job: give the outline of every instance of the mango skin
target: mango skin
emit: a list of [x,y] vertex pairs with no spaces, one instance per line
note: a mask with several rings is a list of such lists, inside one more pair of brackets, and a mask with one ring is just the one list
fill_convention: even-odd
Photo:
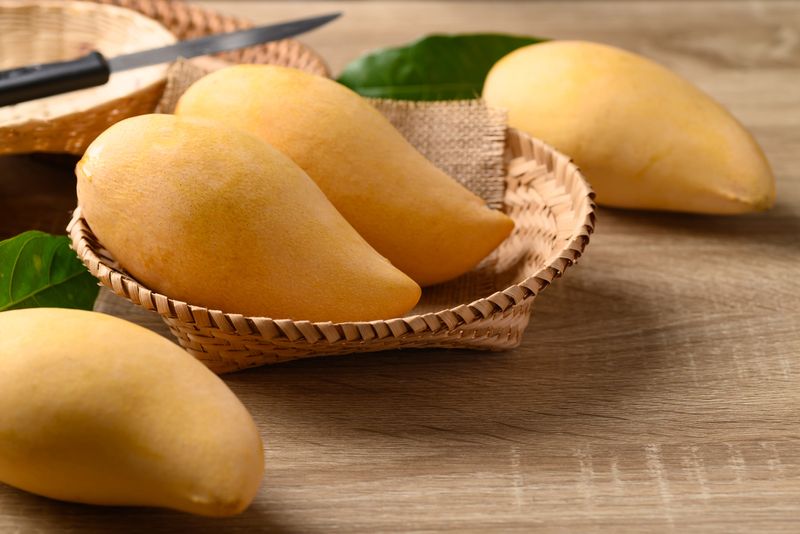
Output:
[[414,307],[421,293],[420,287],[379,254],[339,214],[312,180],[290,159],[261,140],[242,131],[205,120],[153,114],[129,118],[112,126],[93,141],[76,168],[79,205],[93,232],[121,265],[149,288],[191,304],[246,315],[316,321],[366,321],[401,316]]
[[256,494],[264,473],[262,441],[250,414],[228,387],[206,367],[170,341],[135,324],[104,314],[77,310],[36,308],[0,312],[0,481],[35,494],[61,500],[91,504],[163,507],[208,516],[228,516],[244,511]]
[[488,208],[484,201],[438,169],[404,139],[384,116],[360,96],[334,81],[289,68],[264,65],[238,65],[216,71],[197,81],[180,98],[175,113],[180,116],[194,116],[214,119],[257,135],[286,154],[307,172],[341,213],[368,242],[397,267],[423,286],[450,280],[470,270],[504,240],[513,229],[513,221],[501,212]]
[[753,138],[727,110],[689,82],[663,67],[638,55],[602,44],[574,41],[553,41],[520,48],[498,61],[487,76],[482,97],[491,105],[509,110],[509,125],[542,139],[573,158],[582,169],[596,191],[599,204],[617,207],[722,214],[733,214],[767,209],[773,204],[775,195],[774,177],[765,156]]

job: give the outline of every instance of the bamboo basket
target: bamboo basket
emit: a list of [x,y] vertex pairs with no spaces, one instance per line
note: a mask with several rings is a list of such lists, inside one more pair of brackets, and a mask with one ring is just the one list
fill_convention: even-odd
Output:
[[593,193],[576,166],[565,156],[544,143],[510,128],[506,134],[504,211],[517,223],[513,233],[475,270],[452,282],[424,289],[420,303],[408,316],[379,321],[340,323],[297,321],[277,318],[251,317],[209,309],[173,299],[148,289],[122,270],[93,234],[78,207],[68,228],[73,247],[92,274],[115,293],[143,308],[158,313],[184,348],[218,374],[256,366],[315,356],[326,356],[406,348],[461,348],[501,351],[517,346],[529,321],[535,297],[579,258],[588,243],[595,222]]
[[[0,70],[30,64],[72,59],[96,48],[108,57],[166,45],[182,39],[250,27],[251,23],[178,1],[154,0],[101,0],[89,2],[51,0],[12,0],[0,2]],[[0,154],[35,152],[61,152],[81,154],[93,139],[112,124],[128,117],[153,112],[162,96],[168,65],[156,65],[114,74],[109,82],[102,86],[0,108]],[[290,39],[239,50],[221,55],[224,59],[235,62],[268,63],[290,66],[322,75],[329,73],[325,64],[310,48]]]
[[[115,5],[139,12],[161,23],[173,33],[180,40],[190,39],[206,35],[233,31],[253,27],[253,22],[227,15],[179,0],[90,0],[98,3]],[[284,39],[219,54],[214,56],[231,63],[251,63],[272,64],[291,67],[322,76],[329,76],[330,72],[326,63],[314,50],[294,39]]]

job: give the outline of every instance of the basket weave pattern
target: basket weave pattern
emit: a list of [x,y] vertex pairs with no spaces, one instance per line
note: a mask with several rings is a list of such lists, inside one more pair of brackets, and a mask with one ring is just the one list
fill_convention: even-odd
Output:
[[504,209],[515,221],[516,227],[512,235],[474,271],[464,276],[476,279],[467,286],[484,289],[483,297],[455,306],[435,309],[436,295],[458,285],[460,280],[426,289],[421,303],[409,316],[382,321],[341,323],[299,321],[252,317],[212,310],[171,299],[148,289],[120,269],[109,253],[102,247],[77,209],[68,228],[73,246],[92,274],[115,293],[146,309],[155,311],[162,317],[183,347],[214,371],[220,373],[312,356],[333,355],[403,348],[463,348],[502,350],[517,346],[529,321],[534,298],[581,255],[594,228],[593,194],[575,165],[566,157],[540,141],[510,128],[506,141],[506,169]]
[[[181,40],[193,38],[211,34],[229,32],[254,26],[249,21],[226,15],[178,0],[91,0],[100,3],[111,4],[135,10],[160,22]],[[308,47],[292,38],[218,54],[220,58],[235,63],[262,63],[293,67],[322,76],[329,76],[329,69],[321,57]]]

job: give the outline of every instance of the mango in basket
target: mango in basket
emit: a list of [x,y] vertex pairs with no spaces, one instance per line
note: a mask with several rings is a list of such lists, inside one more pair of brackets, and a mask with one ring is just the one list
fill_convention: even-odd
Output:
[[513,221],[501,212],[488,208],[484,201],[438,169],[404,139],[385,117],[365,100],[347,88],[331,80],[288,68],[264,65],[237,65],[217,71],[197,81],[183,94],[177,105],[176,114],[215,119],[255,134],[291,157],[317,184],[349,222],[380,253],[421,285],[429,285],[452,279],[469,270],[501,243],[513,230]]
[[135,117],[114,124],[92,143],[77,166],[79,206],[93,232],[124,269],[153,290],[188,303],[245,315],[318,321],[367,321],[403,315],[415,305],[421,293],[418,285],[376,252],[342,217],[312,180],[284,154],[249,133],[207,120],[154,114]]
[[496,63],[486,78],[483,95],[490,105],[508,110],[510,125],[542,139],[575,159],[595,189],[600,203],[618,207],[728,214],[766,209],[773,204],[775,193],[774,178],[765,156],[753,138],[729,112],[692,84],[665,68],[640,56],[609,46],[586,42],[553,41],[517,49]]
[[35,308],[0,313],[0,432],[0,481],[18,488],[55,499],[92,504],[154,506],[213,516],[233,515],[245,509],[254,498],[264,472],[262,440],[249,413],[227,386],[201,363],[174,344],[147,329],[111,316],[78,310]]

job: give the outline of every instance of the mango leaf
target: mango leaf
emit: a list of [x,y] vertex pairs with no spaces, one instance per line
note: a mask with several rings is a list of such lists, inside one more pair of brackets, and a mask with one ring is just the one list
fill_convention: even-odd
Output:
[[99,290],[97,280],[90,274],[69,245],[69,239],[65,236],[56,236],[37,231],[29,231],[0,242],[0,311],[22,308],[39,307],[51,307],[78,308],[91,310]]
[[545,41],[538,38],[497,34],[464,34],[460,35],[432,35],[400,47],[379,49],[358,58],[347,65],[337,81],[366,97],[387,98],[405,100],[446,100],[479,98],[486,75],[494,64],[505,55],[520,47]]

